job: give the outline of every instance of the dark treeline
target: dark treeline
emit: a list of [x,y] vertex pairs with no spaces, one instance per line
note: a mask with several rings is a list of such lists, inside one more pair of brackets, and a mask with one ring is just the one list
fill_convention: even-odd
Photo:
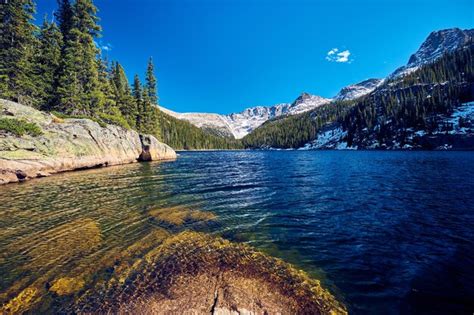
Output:
[[339,123],[347,133],[347,140],[349,145],[374,136],[380,143],[389,142],[396,137],[403,143],[404,130],[411,128],[430,132],[438,127],[437,115],[450,113],[463,102],[472,101],[474,97],[474,86],[473,43],[468,45],[431,63],[404,77],[389,80],[369,95],[352,101],[330,103],[303,114],[276,119],[267,122],[244,138],[243,142],[246,147],[254,147],[297,148],[316,138],[319,130],[330,123]]
[[130,85],[126,72],[120,63],[116,61],[110,62],[103,57],[95,41],[100,35],[101,29],[97,15],[97,9],[91,0],[58,0],[58,6],[53,20],[46,16],[41,26],[37,26],[32,22],[35,11],[35,4],[33,0],[0,0],[0,98],[11,100],[43,110],[55,112],[63,117],[89,117],[102,122],[116,124],[145,133],[152,134],[178,148],[227,148],[233,145],[229,141],[208,134],[186,122],[178,121],[159,111],[158,106],[157,80],[155,76],[153,60],[149,60],[145,75],[145,82],[141,82],[137,74]]
[[161,111],[158,114],[159,125],[161,128],[161,136],[163,141],[176,149],[181,149],[188,150],[193,149],[197,150],[204,149],[241,149],[243,146],[240,140],[230,139],[210,134],[186,121],[180,120]]

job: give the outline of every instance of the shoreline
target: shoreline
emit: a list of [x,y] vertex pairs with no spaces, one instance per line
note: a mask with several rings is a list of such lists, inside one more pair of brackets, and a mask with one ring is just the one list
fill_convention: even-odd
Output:
[[30,179],[49,176],[56,173],[126,164],[144,161],[163,161],[176,159],[176,152],[169,146],[160,142],[152,135],[144,135],[132,130],[113,125],[102,126],[90,119],[59,119],[50,113],[42,112],[33,108],[9,101],[0,100],[0,117],[24,121],[37,126],[39,133],[34,135],[16,135],[10,132],[0,133],[0,185],[5,184],[24,181]]

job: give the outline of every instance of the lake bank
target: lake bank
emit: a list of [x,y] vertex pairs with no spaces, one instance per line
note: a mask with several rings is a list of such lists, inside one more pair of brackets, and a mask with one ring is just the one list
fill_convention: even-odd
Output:
[[[176,159],[176,154],[172,148],[160,142],[154,137],[150,135],[141,135],[135,131],[112,125],[100,125],[96,122],[88,119],[61,119],[49,113],[39,111],[27,106],[8,101],[0,100],[0,118],[9,130],[0,131],[0,184],[23,181],[31,178],[44,177],[60,172],[126,164],[141,161],[152,161]],[[30,129],[35,131],[30,133]]]

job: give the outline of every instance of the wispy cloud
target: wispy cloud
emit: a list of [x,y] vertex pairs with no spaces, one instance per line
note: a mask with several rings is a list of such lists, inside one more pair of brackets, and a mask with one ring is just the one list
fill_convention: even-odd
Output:
[[94,41],[95,46],[101,50],[105,52],[110,52],[113,48],[113,46],[109,43],[104,43],[100,40],[98,41]]
[[338,48],[334,48],[330,50],[329,50],[326,56],[326,60],[330,62],[345,63],[351,63],[352,59],[350,59],[351,52],[348,50],[341,51],[340,52]]
[[101,45],[101,49],[108,52],[109,51],[111,51],[113,47],[112,46],[110,43],[108,43],[104,45]]

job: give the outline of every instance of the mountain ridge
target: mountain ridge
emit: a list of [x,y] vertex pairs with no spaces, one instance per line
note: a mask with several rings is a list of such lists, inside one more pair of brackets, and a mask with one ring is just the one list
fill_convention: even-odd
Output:
[[187,121],[196,126],[217,135],[237,139],[241,139],[268,121],[278,117],[296,115],[311,111],[320,106],[336,101],[348,101],[360,98],[371,93],[389,80],[393,80],[408,75],[424,65],[436,60],[448,52],[452,52],[462,45],[466,44],[474,35],[474,29],[462,30],[458,28],[450,28],[431,32],[416,52],[411,55],[406,65],[398,68],[385,78],[372,78],[344,87],[332,98],[327,98],[303,92],[291,103],[281,103],[270,106],[255,106],[246,108],[240,112],[225,115],[213,113],[178,113],[160,106],[163,111],[176,118]]

